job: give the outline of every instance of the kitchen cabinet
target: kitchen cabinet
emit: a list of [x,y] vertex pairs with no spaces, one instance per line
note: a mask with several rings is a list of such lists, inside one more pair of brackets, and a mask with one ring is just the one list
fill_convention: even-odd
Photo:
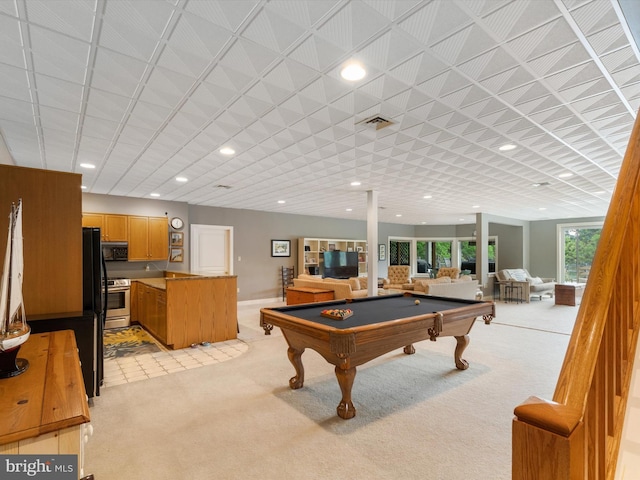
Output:
[[129,238],[129,261],[146,261],[167,260],[168,256],[168,222],[166,217],[156,217],[128,216]]
[[166,291],[155,287],[139,283],[137,287],[138,311],[138,318],[142,326],[143,326],[159,340],[164,344],[167,344],[167,328]]
[[124,242],[128,241],[128,217],[125,215],[111,214],[83,213],[82,218],[82,227],[97,227],[101,229],[101,240],[104,242]]
[[130,293],[130,319],[132,323],[139,323],[138,306],[140,302],[138,300],[138,286],[139,288],[138,282],[131,282]]
[[173,349],[179,349],[203,342],[219,342],[237,338],[237,278],[233,276],[224,276],[212,277],[165,272],[165,278],[137,279],[137,294],[135,299],[139,323],[165,345]]

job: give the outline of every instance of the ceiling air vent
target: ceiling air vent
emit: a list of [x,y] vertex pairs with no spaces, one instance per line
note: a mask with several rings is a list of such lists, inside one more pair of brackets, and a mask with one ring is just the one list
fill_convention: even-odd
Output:
[[219,184],[214,187],[216,188],[227,189],[231,189],[232,187],[228,185],[225,185]]
[[366,119],[358,123],[364,125],[375,126],[376,130],[379,130],[393,124],[394,122],[381,116],[377,115]]

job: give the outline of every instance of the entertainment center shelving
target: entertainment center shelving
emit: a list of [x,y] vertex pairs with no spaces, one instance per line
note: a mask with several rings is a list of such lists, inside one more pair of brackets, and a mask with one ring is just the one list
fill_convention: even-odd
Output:
[[365,276],[367,273],[367,240],[337,239],[305,238],[298,238],[298,273],[314,274],[318,275],[322,273],[323,252],[328,251],[332,251],[358,252],[358,268],[359,276]]

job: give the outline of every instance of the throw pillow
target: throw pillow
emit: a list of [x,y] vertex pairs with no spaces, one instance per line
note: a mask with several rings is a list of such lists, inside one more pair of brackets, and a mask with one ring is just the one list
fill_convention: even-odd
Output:
[[361,285],[359,279],[356,277],[352,277],[348,279],[348,281],[351,286],[352,291],[356,291],[361,289]]
[[527,280],[527,279],[526,275],[524,271],[520,269],[515,269],[510,271],[510,274],[512,278],[512,280],[519,281],[523,282]]
[[527,277],[527,281],[532,285],[539,285],[544,283],[542,279],[539,277]]

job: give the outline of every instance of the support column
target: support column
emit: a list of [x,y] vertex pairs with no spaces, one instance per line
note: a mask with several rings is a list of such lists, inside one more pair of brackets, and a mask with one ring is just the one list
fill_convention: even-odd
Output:
[[488,239],[489,235],[488,220],[486,215],[482,213],[476,213],[476,279],[483,289],[486,284],[487,286],[489,269],[488,252]]
[[367,258],[368,296],[377,296],[378,262],[378,192],[373,190],[367,191],[367,244],[368,254]]

